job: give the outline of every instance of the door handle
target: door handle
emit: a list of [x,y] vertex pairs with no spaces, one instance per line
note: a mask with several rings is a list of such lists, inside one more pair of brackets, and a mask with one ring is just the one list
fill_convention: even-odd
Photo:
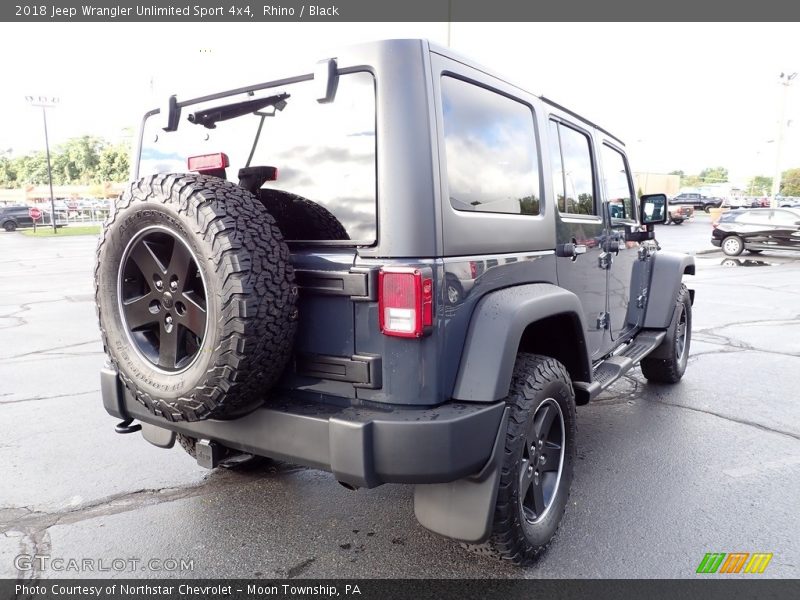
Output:
[[585,254],[587,251],[587,246],[584,244],[577,244],[573,239],[573,242],[558,245],[556,248],[556,255],[560,257],[568,257],[575,261],[579,255]]

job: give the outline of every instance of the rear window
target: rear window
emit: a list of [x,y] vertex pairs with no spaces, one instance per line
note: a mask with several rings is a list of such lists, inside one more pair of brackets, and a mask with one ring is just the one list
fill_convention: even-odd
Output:
[[[193,156],[223,152],[230,158],[227,179],[236,183],[239,169],[246,166],[269,166],[278,168],[278,180],[264,183],[258,194],[269,209],[271,203],[301,203],[304,210],[311,210],[301,221],[318,222],[321,207],[326,219],[338,221],[334,228],[328,223],[312,234],[285,235],[291,241],[331,241],[361,245],[374,244],[377,238],[375,99],[374,77],[367,71],[340,75],[335,100],[330,103],[317,103],[313,81],[301,82],[216,99],[212,101],[183,107],[178,131],[163,132],[160,115],[152,115],[145,123],[139,166],[139,177],[160,173],[187,173],[187,158]],[[285,107],[279,111],[270,107],[216,123],[214,129],[189,122],[188,116],[197,111],[282,94],[289,94]],[[277,208],[273,213],[281,226]],[[296,211],[291,213],[293,220],[299,215]],[[293,224],[289,231],[299,231]]]

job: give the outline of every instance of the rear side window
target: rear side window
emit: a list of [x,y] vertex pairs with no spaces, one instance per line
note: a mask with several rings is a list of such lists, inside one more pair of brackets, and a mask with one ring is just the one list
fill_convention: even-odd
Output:
[[540,176],[532,109],[528,106],[502,95],[446,75],[442,80],[443,119],[448,186],[451,205],[455,210],[530,215],[538,215],[540,211]]
[[596,215],[594,192],[594,175],[589,137],[582,133],[561,123],[550,121],[551,155],[553,167],[553,182],[559,211],[563,214]]
[[[340,75],[335,101],[328,103],[317,103],[313,81],[307,81],[221,98],[208,102],[183,107],[179,129],[174,132],[163,132],[159,115],[152,116],[146,121],[139,167],[139,176],[168,172],[187,172],[187,157],[222,152],[229,157],[228,180],[236,182],[239,169],[248,165],[278,167],[277,181],[267,181],[258,192],[262,200],[272,211],[289,241],[319,241],[332,240],[362,245],[374,244],[377,236],[375,94],[374,76],[366,71]],[[210,128],[188,122],[188,116],[194,112],[238,102],[273,96],[282,93],[290,94],[282,111],[270,107],[227,120],[218,121]],[[324,210],[324,226],[314,231],[314,237],[307,236],[297,222],[312,224],[321,218],[320,207]],[[288,216],[288,228],[282,225],[280,215]]]

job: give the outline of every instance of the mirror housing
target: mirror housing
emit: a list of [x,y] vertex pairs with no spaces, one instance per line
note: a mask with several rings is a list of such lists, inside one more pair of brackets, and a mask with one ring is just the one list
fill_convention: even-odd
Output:
[[338,73],[336,60],[332,58],[322,60],[317,63],[314,72],[314,83],[316,91],[316,98],[319,103],[329,103],[334,100],[338,84]]
[[170,95],[164,105],[160,110],[162,129],[168,132],[176,131],[178,129],[179,121],[181,113],[181,109],[178,105],[176,95]]
[[642,225],[651,226],[655,224],[662,224],[666,222],[668,206],[667,197],[665,194],[647,194],[640,197],[640,221]]

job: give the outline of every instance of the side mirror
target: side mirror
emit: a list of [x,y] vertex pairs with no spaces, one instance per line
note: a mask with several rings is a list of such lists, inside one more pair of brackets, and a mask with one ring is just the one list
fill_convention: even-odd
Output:
[[651,225],[665,223],[667,219],[667,196],[664,194],[649,194],[641,196],[640,209],[640,220],[643,225]]

